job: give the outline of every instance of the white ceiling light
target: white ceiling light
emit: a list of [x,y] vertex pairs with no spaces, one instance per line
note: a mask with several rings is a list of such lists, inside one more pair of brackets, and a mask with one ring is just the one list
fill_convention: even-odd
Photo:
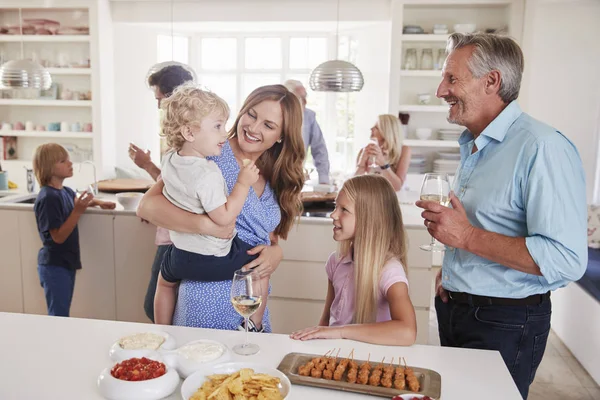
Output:
[[9,89],[37,89],[46,90],[50,88],[52,83],[52,79],[50,74],[43,66],[36,62],[25,59],[23,47],[22,10],[19,9],[20,30],[21,40],[21,59],[8,61],[0,66],[0,89],[4,90]]
[[359,91],[363,88],[364,80],[362,73],[355,65],[349,62],[337,59],[339,44],[339,20],[340,0],[338,0],[337,7],[336,44],[336,59],[324,62],[316,67],[311,73],[309,80],[309,85],[313,91],[338,92],[348,92]]
[[190,73],[194,82],[198,81],[197,80],[197,76],[195,72],[189,65],[179,62],[173,60],[174,58],[174,16],[173,12],[174,4],[174,0],[171,0],[170,4],[171,24],[171,61],[162,62],[154,64],[148,71],[146,75],[145,82],[149,87],[149,77],[153,74],[168,66],[180,66],[186,70]]

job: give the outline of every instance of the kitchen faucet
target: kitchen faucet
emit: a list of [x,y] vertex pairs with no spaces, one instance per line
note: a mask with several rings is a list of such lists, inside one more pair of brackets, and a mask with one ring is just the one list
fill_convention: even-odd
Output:
[[81,167],[82,169],[83,164],[88,164],[92,165],[93,169],[94,182],[93,189],[93,195],[96,196],[98,195],[98,184],[96,172],[96,167],[94,163],[92,161],[88,160],[81,163],[79,168],[79,172],[81,172]]

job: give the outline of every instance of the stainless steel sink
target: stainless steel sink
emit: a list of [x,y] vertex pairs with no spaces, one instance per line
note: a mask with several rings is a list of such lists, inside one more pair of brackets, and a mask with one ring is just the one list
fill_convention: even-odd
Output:
[[7,196],[3,196],[6,197],[0,201],[4,204],[34,204],[37,197],[37,194],[33,193],[35,194],[11,194]]

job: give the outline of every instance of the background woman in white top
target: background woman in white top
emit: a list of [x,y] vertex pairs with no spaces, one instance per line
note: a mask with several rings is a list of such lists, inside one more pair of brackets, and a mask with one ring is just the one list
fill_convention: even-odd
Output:
[[[410,148],[406,146],[402,146],[402,133],[400,120],[396,116],[388,114],[383,114],[378,116],[378,120],[371,130],[371,136],[372,142],[360,151],[357,157],[358,161],[355,175],[360,175],[374,172],[380,174],[390,182],[395,191],[399,191],[402,187],[405,181],[411,158],[411,152]],[[373,159],[378,166],[373,171],[371,166]]]

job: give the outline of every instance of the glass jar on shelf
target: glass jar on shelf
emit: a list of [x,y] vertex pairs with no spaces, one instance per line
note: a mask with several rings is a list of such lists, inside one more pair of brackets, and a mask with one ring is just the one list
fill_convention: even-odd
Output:
[[407,70],[414,70],[418,69],[417,60],[417,53],[415,48],[410,48],[406,50],[404,62],[404,69]]
[[441,70],[445,61],[446,57],[446,50],[442,48],[437,50],[437,55],[436,60],[434,64],[434,69],[439,70]]
[[422,51],[420,64],[420,68],[423,70],[432,70],[433,68],[433,56],[432,49],[423,49]]

